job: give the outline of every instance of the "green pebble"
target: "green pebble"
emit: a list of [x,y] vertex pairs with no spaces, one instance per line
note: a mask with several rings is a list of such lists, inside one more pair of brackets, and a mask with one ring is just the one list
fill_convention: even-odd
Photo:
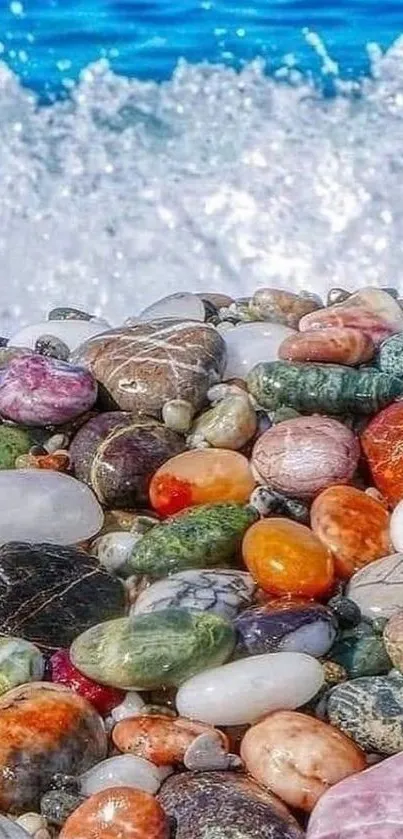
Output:
[[403,377],[403,333],[398,333],[384,341],[380,348],[376,361],[379,368],[382,372],[399,377]]
[[33,681],[40,681],[43,676],[45,663],[44,659],[39,649],[32,643],[20,637],[6,636],[0,636],[0,695],[8,691],[17,686]]
[[163,577],[181,570],[214,567],[229,564],[239,548],[244,534],[250,525],[259,518],[257,511],[251,507],[247,507],[234,503],[212,505],[205,505],[187,510],[152,528],[134,547],[131,557],[118,573],[125,575],[144,574],[156,577]]
[[347,628],[343,630],[329,653],[329,658],[341,665],[345,668],[350,679],[366,676],[387,674],[393,665],[386,651],[382,636],[370,622],[362,621],[356,626]]
[[33,442],[30,434],[25,430],[17,427],[5,425],[0,425],[0,470],[14,468],[15,460],[21,455],[27,454],[32,446]]
[[291,363],[283,361],[259,363],[252,369],[247,378],[248,389],[258,403],[268,410],[277,410],[281,407],[287,406],[306,414],[318,413],[331,414],[372,414],[403,396],[403,381],[396,377],[388,375],[375,369],[357,370],[339,365],[312,363]]
[[102,623],[86,631],[73,642],[70,652],[72,662],[84,675],[100,683],[123,689],[149,690],[160,687],[177,686],[202,670],[224,664],[231,656],[235,643],[235,634],[231,624],[221,617],[211,613],[191,613],[182,609],[169,609],[159,612],[128,618],[122,618]]

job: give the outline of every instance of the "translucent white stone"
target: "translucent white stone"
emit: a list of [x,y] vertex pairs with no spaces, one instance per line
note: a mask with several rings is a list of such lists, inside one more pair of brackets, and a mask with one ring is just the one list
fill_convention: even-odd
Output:
[[128,754],[117,756],[104,760],[80,776],[80,794],[89,796],[111,787],[125,786],[140,789],[153,795],[157,792],[163,781],[173,770],[169,767],[159,767],[147,760],[133,755]]
[[145,707],[145,703],[140,694],[135,691],[128,691],[123,701],[111,711],[111,716],[115,724],[116,723],[131,716],[135,716],[143,713]]
[[237,378],[243,379],[257,363],[265,361],[273,361],[278,359],[278,348],[285,338],[296,333],[291,329],[279,324],[260,322],[252,322],[238,326],[223,335],[227,348],[227,365],[224,375],[224,379]]
[[24,828],[2,815],[0,815],[0,839],[31,839],[31,834],[27,832]]
[[196,295],[186,292],[169,295],[157,301],[142,311],[139,316],[138,320],[143,321],[149,321],[164,318],[172,318],[196,320],[204,322],[205,318],[205,309],[202,301]]
[[48,542],[59,544],[73,544],[89,539],[99,531],[103,523],[103,511],[92,491],[84,484],[67,475],[52,471],[32,469],[34,470],[0,470],[0,544],[12,541]]
[[33,812],[27,812],[17,818],[16,823],[22,827],[33,837],[39,830],[46,830],[47,826],[46,819],[41,815],[37,813]]
[[390,521],[390,536],[392,544],[396,551],[403,551],[403,501],[400,501],[392,513]]
[[26,326],[11,337],[9,342],[11,346],[16,346],[27,347],[33,349],[38,338],[44,335],[53,335],[62,341],[69,347],[70,351],[74,350],[89,338],[101,333],[110,328],[107,322],[101,319],[88,321],[78,320],[52,320]]
[[323,669],[319,662],[310,656],[298,653],[272,653],[235,661],[228,664],[205,671],[191,678],[180,687],[176,699],[178,714],[216,725],[238,725],[255,722],[262,716],[276,710],[294,710],[309,701],[320,689],[324,680]]
[[125,531],[111,531],[95,540],[91,547],[91,553],[99,559],[100,564],[109,571],[115,571],[123,565],[130,557],[135,544],[139,541],[141,535],[132,533]]

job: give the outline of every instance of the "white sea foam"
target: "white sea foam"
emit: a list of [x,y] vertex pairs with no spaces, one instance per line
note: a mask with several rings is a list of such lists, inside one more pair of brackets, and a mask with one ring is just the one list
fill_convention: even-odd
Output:
[[[180,64],[172,80],[163,84],[138,82],[114,75],[103,62],[86,69],[70,101],[41,109],[6,66],[0,66],[0,332],[8,334],[14,325],[40,320],[48,308],[65,303],[83,307],[118,323],[162,295],[176,290],[219,290],[240,296],[264,284],[323,292],[332,285],[396,284],[403,288],[403,38],[383,56],[372,44],[374,79],[365,81],[360,91],[342,84],[335,100],[326,99],[290,68],[287,83],[265,77],[261,65],[251,64],[239,75],[229,69]],[[308,35],[314,48],[321,50],[326,72],[338,71],[317,40]]]

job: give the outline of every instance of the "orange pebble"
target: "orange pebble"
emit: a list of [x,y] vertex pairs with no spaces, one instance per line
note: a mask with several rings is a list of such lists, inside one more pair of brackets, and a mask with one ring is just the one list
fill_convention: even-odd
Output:
[[389,537],[389,515],[381,503],[366,493],[353,487],[343,486],[334,486],[323,491],[315,500],[311,509],[311,524],[313,530],[321,541],[334,555],[336,574],[343,579],[348,579],[358,570],[371,562],[388,555],[390,546]]
[[247,458],[238,452],[222,449],[205,449],[188,451],[171,458],[154,474],[150,486],[149,495],[152,507],[163,516],[171,515],[187,507],[212,503],[218,503],[230,501],[244,503],[248,500],[255,483]]
[[385,497],[391,505],[396,505],[403,497],[403,402],[396,402],[378,413],[371,421],[363,433],[361,439],[363,449],[368,461],[375,485]]
[[[123,720],[117,723],[113,730],[112,738],[114,743],[121,752],[129,752],[150,761],[159,766],[177,764],[182,762],[187,748],[198,736],[215,730],[211,726],[180,717],[176,718],[159,715],[142,715]],[[226,750],[228,750],[228,740],[223,733],[218,732],[222,737]]]
[[58,839],[168,839],[170,831],[169,822],[160,804],[149,794],[136,789],[125,787],[112,787],[91,796],[73,812],[67,820],[60,834]]
[[309,528],[298,523],[281,518],[269,518],[255,523],[247,532],[243,541],[243,558],[248,568],[260,587],[273,594],[282,595],[287,594],[308,597],[316,597],[328,592],[333,581],[334,570],[332,555]]
[[310,812],[320,797],[330,787],[346,777],[366,768],[366,760],[364,752],[348,737],[332,726],[314,718],[298,712],[280,711],[268,716],[262,721],[253,726],[246,732],[241,745],[241,756],[245,763],[247,770],[253,778],[276,794],[289,806]]

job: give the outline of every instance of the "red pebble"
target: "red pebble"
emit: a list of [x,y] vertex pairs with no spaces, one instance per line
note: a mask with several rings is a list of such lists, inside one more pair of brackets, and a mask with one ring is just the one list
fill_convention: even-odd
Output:
[[80,673],[71,662],[68,650],[60,649],[50,658],[51,678],[52,682],[62,684],[70,688],[93,705],[101,716],[105,716],[115,707],[122,702],[125,696],[125,692],[97,683]]

